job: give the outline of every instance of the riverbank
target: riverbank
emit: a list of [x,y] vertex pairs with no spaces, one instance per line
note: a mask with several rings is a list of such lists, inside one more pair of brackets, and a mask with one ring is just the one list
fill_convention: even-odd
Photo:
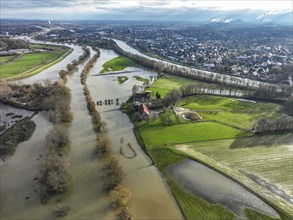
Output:
[[[14,80],[18,80],[30,77],[37,74],[50,67],[58,63],[64,59],[66,57],[73,52],[73,49],[69,47],[64,47],[56,46],[54,47],[59,49],[58,50],[56,49],[58,53],[52,57],[47,51],[48,56],[43,58],[39,57],[43,54],[46,54],[45,52],[41,53],[31,54],[26,54],[16,60],[7,64],[3,66],[1,70],[3,74],[1,75],[1,79],[7,80],[10,81]],[[26,69],[25,71],[21,71],[24,67],[23,68],[24,63],[28,63],[30,64]],[[35,63],[32,63],[31,59],[32,60],[36,60]],[[39,59],[42,59],[41,63],[40,63]],[[19,59],[19,64],[17,63]],[[5,72],[7,72],[8,70],[9,74]],[[30,56],[32,57],[27,57]]]

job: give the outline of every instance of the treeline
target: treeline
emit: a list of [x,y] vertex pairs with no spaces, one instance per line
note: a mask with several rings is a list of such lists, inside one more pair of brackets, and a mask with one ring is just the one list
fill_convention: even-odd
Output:
[[197,84],[192,84],[184,85],[180,87],[180,91],[182,92],[182,96],[187,96],[197,94],[203,94],[220,95],[235,96],[239,97],[250,94],[253,95],[253,92],[245,91],[245,95],[244,93],[244,90],[236,89],[234,88],[221,85],[214,84],[208,83],[195,83]]
[[54,82],[53,84],[50,80],[46,80],[41,83],[35,83],[31,85],[26,85],[21,83],[9,82],[0,82],[0,100],[4,103],[9,104],[16,107],[22,108],[33,111],[47,111],[51,122],[68,122],[72,120],[72,115],[70,110],[71,94],[69,89],[64,85],[62,81]]
[[285,115],[281,115],[281,116],[272,119],[264,118],[259,119],[256,123],[253,128],[254,133],[264,133],[280,131],[288,131],[293,130],[293,117]]
[[0,38],[0,48],[5,49],[3,50],[20,49],[28,49],[30,48],[30,44],[27,42],[23,40],[18,39],[4,38]]
[[87,105],[88,110],[92,120],[93,129],[96,135],[96,144],[94,152],[98,159],[105,159],[105,163],[102,168],[102,177],[104,182],[105,188],[111,198],[113,203],[113,207],[117,210],[117,217],[120,219],[131,220],[131,215],[128,209],[128,202],[131,196],[131,192],[130,189],[123,185],[122,182],[125,175],[123,171],[121,166],[118,161],[115,157],[111,155],[111,142],[105,130],[105,123],[102,121],[99,113],[96,109],[95,104],[93,101],[86,83],[87,77],[90,71],[97,59],[100,55],[100,52],[97,48],[97,53],[91,58],[85,66],[80,77],[81,79],[81,83],[84,87],[84,93]]
[[42,154],[43,156],[43,160],[41,166],[40,173],[40,177],[39,181],[41,194],[41,199],[43,203],[47,203],[50,198],[55,195],[63,193],[67,191],[70,184],[70,177],[66,160],[64,154],[65,149],[69,144],[69,138],[68,127],[63,124],[58,124],[53,127],[48,133],[46,137],[46,145],[44,149]]
[[77,69],[78,65],[79,65],[83,62],[89,57],[90,57],[90,49],[87,47],[82,47],[82,48],[84,51],[82,55],[80,55],[78,60],[74,60],[66,66],[66,70],[63,70],[59,71],[59,75],[62,80],[66,83],[67,81],[67,75],[72,73]]
[[88,76],[90,70],[93,66],[94,64],[100,56],[100,51],[98,48],[96,51],[96,54],[88,61],[83,70],[81,74],[81,83],[82,85],[86,85],[87,76]]
[[130,53],[122,49],[118,46],[114,40],[108,39],[100,39],[100,45],[114,50],[118,53],[122,55],[126,56],[133,60],[139,64],[152,69],[159,72],[163,72],[175,75],[184,76],[190,78],[196,79],[204,82],[222,84],[224,85],[242,89],[250,89],[256,91],[260,91],[266,94],[272,95],[273,94],[278,97],[286,97],[292,94],[293,88],[288,85],[279,85],[266,83],[248,79],[211,72],[188,67],[183,66],[150,58],[146,56],[139,55]]
[[26,117],[26,118],[17,123],[2,134],[0,136],[0,158],[4,160],[7,156],[12,155],[15,151],[16,148],[19,143],[29,139],[32,135],[35,130],[36,126],[35,122],[31,120],[31,117]]

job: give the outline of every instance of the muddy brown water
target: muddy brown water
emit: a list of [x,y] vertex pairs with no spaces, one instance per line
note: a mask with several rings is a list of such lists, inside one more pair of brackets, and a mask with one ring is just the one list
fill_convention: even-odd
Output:
[[[101,113],[102,120],[106,121],[109,136],[112,142],[112,149],[113,153],[118,159],[126,175],[124,183],[132,190],[132,199],[130,205],[130,211],[135,219],[181,219],[182,215],[174,199],[170,193],[164,180],[160,175],[156,167],[152,165],[150,158],[143,152],[136,139],[133,130],[133,125],[130,121],[127,115],[116,109],[120,107],[115,104],[118,97],[120,104],[128,99],[132,93],[133,84],[142,85],[142,82],[137,81],[133,76],[138,75],[143,78],[148,78],[157,74],[140,68],[125,68],[130,71],[126,76],[130,79],[121,85],[116,78],[127,74],[124,73],[116,75],[100,76],[90,76],[98,74],[102,69],[102,64],[106,61],[114,58],[119,55],[111,50],[101,50],[101,55],[90,74],[87,83],[94,101],[109,99],[114,99],[113,105],[107,105],[97,106],[97,110]],[[121,146],[126,155],[133,155],[132,151],[127,144],[130,143],[137,155],[132,160],[120,154]]]
[[[47,205],[41,204],[37,187],[37,180],[40,168],[41,155],[45,142],[45,135],[52,126],[47,120],[42,113],[35,116],[36,130],[31,138],[18,146],[14,155],[1,162],[1,219],[51,219],[56,217],[51,213],[61,204],[72,207],[65,219],[114,219],[115,215],[110,204],[109,196],[105,194],[99,172],[103,162],[96,159],[93,154],[96,136],[92,129],[91,119],[88,113],[83,92],[83,87],[80,83],[80,75],[84,64],[77,71],[68,77],[67,86],[71,89],[72,97],[71,106],[74,118],[69,128],[71,144],[67,158],[72,181],[72,186],[69,191],[60,197],[53,198]],[[151,160],[147,157],[138,144],[133,132],[133,126],[126,115],[117,110],[101,113],[102,118],[107,124],[109,135],[113,143],[113,152],[118,158],[126,175],[124,183],[132,190],[132,198],[130,206],[130,211],[135,219],[182,219],[181,212],[156,167],[151,166]],[[91,93],[94,100],[113,98],[119,98],[119,103],[126,101],[131,94],[132,84],[142,84],[127,74],[130,79],[125,83],[120,85],[117,80],[117,76],[88,77],[88,82]],[[110,50],[102,50],[101,55],[90,74],[97,74],[101,69],[102,64],[118,55]],[[130,143],[137,155],[134,159],[126,159],[119,151],[122,144],[125,154],[133,153],[126,144]],[[43,80],[50,74],[50,79],[55,79],[53,73],[43,74],[26,80],[27,84]],[[99,106],[98,111],[105,111],[120,108],[116,104],[107,106]],[[131,73],[146,78],[154,73],[137,68],[141,72]],[[123,137],[123,143],[121,144],[121,137]]]

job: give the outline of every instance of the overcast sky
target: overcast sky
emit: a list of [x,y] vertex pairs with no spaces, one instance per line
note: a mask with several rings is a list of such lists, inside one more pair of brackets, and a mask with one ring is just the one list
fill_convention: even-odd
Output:
[[1,0],[1,18],[16,18],[39,19],[46,19],[50,20],[57,19],[88,19],[137,20],[147,19],[168,20],[168,18],[176,19],[180,20],[180,16],[184,16],[189,15],[190,18],[196,11],[197,15],[201,11],[213,13],[217,11],[217,15],[224,15],[233,11],[251,11],[259,13],[275,14],[292,11],[292,0],[277,0],[273,1],[261,0],[256,1],[252,0],[228,0],[224,1],[218,0],[211,1],[205,0],[179,0],[175,1],[171,0]]

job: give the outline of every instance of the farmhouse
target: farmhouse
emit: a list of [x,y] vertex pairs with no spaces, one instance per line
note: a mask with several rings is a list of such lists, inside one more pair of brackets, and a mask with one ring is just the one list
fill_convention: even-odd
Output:
[[146,119],[150,117],[150,112],[148,108],[145,104],[141,104],[138,106],[138,110],[140,114],[140,118],[142,119]]
[[142,101],[142,102],[146,101],[150,99],[150,92],[145,92],[143,93],[136,93],[133,97],[133,101]]

